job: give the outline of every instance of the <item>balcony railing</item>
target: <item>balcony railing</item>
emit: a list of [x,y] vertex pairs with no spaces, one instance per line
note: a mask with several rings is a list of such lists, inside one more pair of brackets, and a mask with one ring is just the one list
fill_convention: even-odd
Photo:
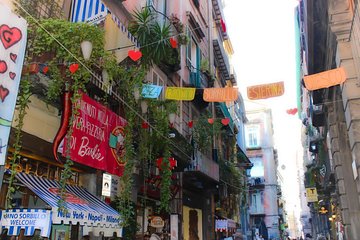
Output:
[[219,181],[219,167],[218,163],[215,162],[200,152],[196,150],[195,149],[194,157],[191,162],[189,166],[186,170],[187,171],[191,171],[200,172],[217,181]]
[[264,177],[255,177],[257,178],[252,178],[248,179],[248,185],[251,186],[255,187],[256,186],[260,186],[265,184],[265,180]]
[[249,209],[249,214],[252,215],[264,215],[265,213],[265,211],[264,206],[259,204],[260,205],[251,205]]

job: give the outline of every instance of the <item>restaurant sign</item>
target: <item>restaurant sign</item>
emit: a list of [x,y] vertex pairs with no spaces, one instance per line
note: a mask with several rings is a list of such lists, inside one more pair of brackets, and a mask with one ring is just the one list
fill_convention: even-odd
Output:
[[41,231],[39,236],[49,238],[51,231],[51,217],[52,213],[50,210],[34,209],[9,209],[1,211],[1,227],[7,229],[8,229],[7,235],[11,235],[12,236],[20,234],[20,230],[24,228],[24,236],[33,236],[35,229],[39,229]]
[[275,82],[277,83],[273,83],[260,85],[251,86],[247,88],[247,95],[250,100],[266,99],[268,98],[280,96],[284,94],[284,82]]
[[[124,128],[126,124],[126,120],[117,115],[106,107],[100,104],[83,93],[82,96],[78,103],[79,114],[75,116],[70,144],[70,156],[73,161],[98,169],[103,170],[109,173],[120,176],[123,174],[124,166],[125,163],[123,159],[125,153],[124,144],[125,137]],[[65,138],[63,155],[66,154],[67,139]]]

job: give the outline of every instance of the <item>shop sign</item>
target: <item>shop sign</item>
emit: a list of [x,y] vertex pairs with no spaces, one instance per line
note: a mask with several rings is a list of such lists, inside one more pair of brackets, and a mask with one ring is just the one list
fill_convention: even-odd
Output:
[[111,195],[112,176],[108,174],[103,173],[105,174],[103,174],[102,187],[102,196],[110,197]]
[[69,224],[70,222],[73,224],[80,223],[80,225],[95,225],[99,224],[101,225],[105,224],[105,226],[118,224],[120,222],[119,215],[106,214],[101,212],[85,211],[81,209],[69,209],[66,213],[62,211],[59,211],[58,208],[53,208],[53,218],[52,218],[54,223],[59,224],[63,222],[65,224]]
[[274,97],[280,96],[284,94],[284,82],[275,82],[277,83],[273,83],[260,85],[251,86],[247,88],[247,95],[250,100],[265,99],[269,98]]
[[177,214],[171,214],[170,219],[170,226],[171,240],[179,240],[178,227],[179,218]]
[[164,223],[163,219],[159,216],[155,216],[151,218],[150,226],[156,228],[160,228],[164,227]]
[[50,210],[32,209],[10,209],[1,211],[1,224],[2,228],[8,229],[7,235],[19,235],[20,229],[24,229],[25,236],[33,236],[35,229],[39,229],[41,231],[39,236],[49,238],[51,231],[51,216],[52,214]]
[[14,113],[22,69],[27,37],[27,22],[22,18],[15,14],[4,4],[0,3],[0,165],[4,165],[7,151],[6,151],[8,144],[9,136]]
[[306,194],[307,202],[317,202],[318,200],[317,189],[315,188],[306,188]]
[[[102,170],[115,175],[122,176],[125,162],[123,158],[125,153],[124,144],[125,137],[124,128],[126,124],[126,120],[117,115],[104,106],[100,104],[83,93],[82,96],[78,103],[79,113],[74,119],[73,128],[73,133],[71,137],[70,148],[70,156],[73,161],[98,169]],[[63,154],[64,156],[66,154],[67,138],[65,138]]]

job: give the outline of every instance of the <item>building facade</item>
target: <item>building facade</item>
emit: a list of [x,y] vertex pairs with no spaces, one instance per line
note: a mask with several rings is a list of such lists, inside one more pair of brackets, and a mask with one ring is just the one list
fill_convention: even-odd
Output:
[[[72,1],[44,1],[34,3],[6,1],[6,5],[18,10],[22,16],[37,19],[54,19],[54,24],[63,19],[69,25],[82,22],[101,29],[105,46],[94,45],[90,60],[86,60],[79,47],[74,48],[76,59],[49,58],[52,52],[61,51],[64,46],[53,45],[53,49],[42,49],[41,58],[28,47],[29,53],[23,67],[29,76],[32,92],[21,131],[22,146],[20,152],[16,147],[8,147],[0,203],[2,208],[6,208],[7,195],[12,172],[17,172],[20,191],[15,193],[12,203],[16,209],[50,209],[57,218],[50,221],[51,228],[50,239],[64,238],[77,239],[87,235],[110,237],[114,235],[130,239],[144,239],[155,232],[167,239],[212,239],[234,235],[239,228],[244,236],[249,229],[246,197],[243,191],[247,182],[245,170],[251,167],[244,145],[244,125],[246,121],[244,105],[241,96],[232,101],[207,102],[203,100],[204,89],[232,87],[236,85],[236,76],[229,59],[233,51],[226,29],[221,0],[203,1],[194,0],[180,1],[155,0],[121,1],[108,0]],[[87,65],[90,75],[83,74],[88,80],[82,89],[88,98],[80,109],[90,116],[93,108],[102,113],[106,112],[122,125],[133,124],[134,141],[130,145],[140,153],[134,155],[136,160],[130,174],[132,181],[130,188],[131,211],[133,222],[123,228],[118,223],[126,213],[120,211],[118,197],[125,187],[121,180],[126,174],[124,163],[116,157],[122,170],[117,171],[119,167],[105,169],[88,163],[85,156],[98,156],[96,150],[87,149],[79,160],[73,162],[71,175],[67,182],[67,192],[75,204],[85,204],[81,198],[92,198],[87,202],[92,208],[90,219],[94,214],[107,216],[99,224],[95,222],[70,220],[67,214],[58,214],[56,200],[59,196],[60,182],[65,168],[63,162],[56,162],[54,154],[54,146],[59,129],[63,129],[66,109],[59,96],[47,103],[46,96],[55,77],[47,67],[52,61],[67,67],[75,62],[81,66]],[[165,89],[169,87],[190,88],[195,89],[194,99],[176,101],[176,117],[164,120],[165,138],[171,137],[169,143],[171,161],[176,161],[176,166],[171,166],[169,211],[158,211],[162,193],[162,159],[151,152],[139,151],[145,142],[155,151],[162,152],[154,147],[161,137],[150,141],[145,137],[158,130],[157,119],[153,113],[157,110],[148,99],[136,97],[135,85],[128,84],[141,70],[141,66],[145,61],[133,59],[140,49],[145,59],[146,48],[160,42],[167,43],[169,57],[158,62],[153,61],[147,69],[139,83],[160,87],[164,90],[155,98],[159,102],[165,100]],[[168,27],[169,34],[166,39],[148,42],[141,38],[141,32],[133,31],[133,24],[140,19],[134,13],[151,14],[151,21]],[[109,133],[105,148],[116,155],[123,149],[123,131]],[[63,41],[77,43],[77,36],[56,35],[60,28],[54,31],[52,37]],[[76,69],[64,68],[59,73],[66,80],[76,75]],[[25,226],[18,226],[17,231],[7,231],[8,235],[34,235],[32,231],[22,230]],[[111,55],[116,62],[116,67],[105,68],[104,58]],[[123,69],[122,78],[111,80],[110,70]],[[17,142],[16,133],[17,126],[14,120],[9,146]],[[53,190],[53,199],[45,200],[51,185],[57,185],[57,190]],[[87,129],[79,122],[72,127],[82,130]],[[125,119],[130,111],[134,112],[135,118]],[[227,225],[223,228],[217,228],[217,224],[226,221]],[[111,183],[112,187],[109,192],[104,193],[104,188]],[[12,158],[20,159],[15,170]],[[217,132],[213,132],[212,124],[216,124]],[[36,34],[29,34],[29,39],[36,38]],[[37,71],[30,70],[30,66],[38,67]],[[44,185],[44,189],[40,189],[36,183]],[[91,135],[102,136],[86,130]],[[106,118],[96,124],[104,124]],[[65,161],[65,157],[60,155],[59,159]],[[91,40],[95,41],[98,36],[93,36]],[[201,145],[200,138],[206,143]],[[132,96],[125,102],[126,96]],[[82,216],[74,214],[78,219]],[[170,44],[177,45],[170,48]],[[103,54],[99,60],[99,53]]]
[[253,235],[259,234],[264,236],[265,239],[280,238],[279,225],[278,192],[279,186],[277,180],[277,156],[275,148],[274,150],[273,134],[271,110],[267,109],[262,109],[258,110],[249,110],[245,113],[249,121],[246,123],[246,140],[247,154],[254,165],[250,171],[249,186],[249,191],[250,205],[249,209],[250,217],[250,224],[253,229]]

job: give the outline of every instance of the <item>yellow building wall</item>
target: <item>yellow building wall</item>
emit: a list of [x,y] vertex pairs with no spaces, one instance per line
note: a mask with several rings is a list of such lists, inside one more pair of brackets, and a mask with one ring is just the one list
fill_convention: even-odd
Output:
[[[126,33],[122,32],[113,20],[110,14],[108,14],[106,18],[104,27],[105,29],[105,49],[107,50],[129,46],[132,46],[133,44],[128,37]],[[133,49],[133,47],[129,47],[121,49],[117,50],[112,51],[115,55],[118,63],[125,59],[128,55],[128,51],[132,49]]]
[[[49,142],[53,142],[53,140],[60,125],[60,117],[56,108],[46,104],[45,102],[39,99],[34,96],[31,96],[30,99],[24,120],[24,125],[22,130],[25,132],[38,137],[44,140]],[[15,119],[17,119],[18,113],[16,109],[13,121],[11,126],[15,127],[17,123],[16,123]]]
[[195,239],[190,239],[190,229],[191,229],[195,228],[192,226],[190,226],[190,210],[195,210],[197,213],[198,220],[197,224],[198,234],[199,240],[203,240],[202,231],[203,233],[202,224],[202,210],[200,209],[191,208],[186,206],[183,206],[183,226],[184,240],[193,240]]

